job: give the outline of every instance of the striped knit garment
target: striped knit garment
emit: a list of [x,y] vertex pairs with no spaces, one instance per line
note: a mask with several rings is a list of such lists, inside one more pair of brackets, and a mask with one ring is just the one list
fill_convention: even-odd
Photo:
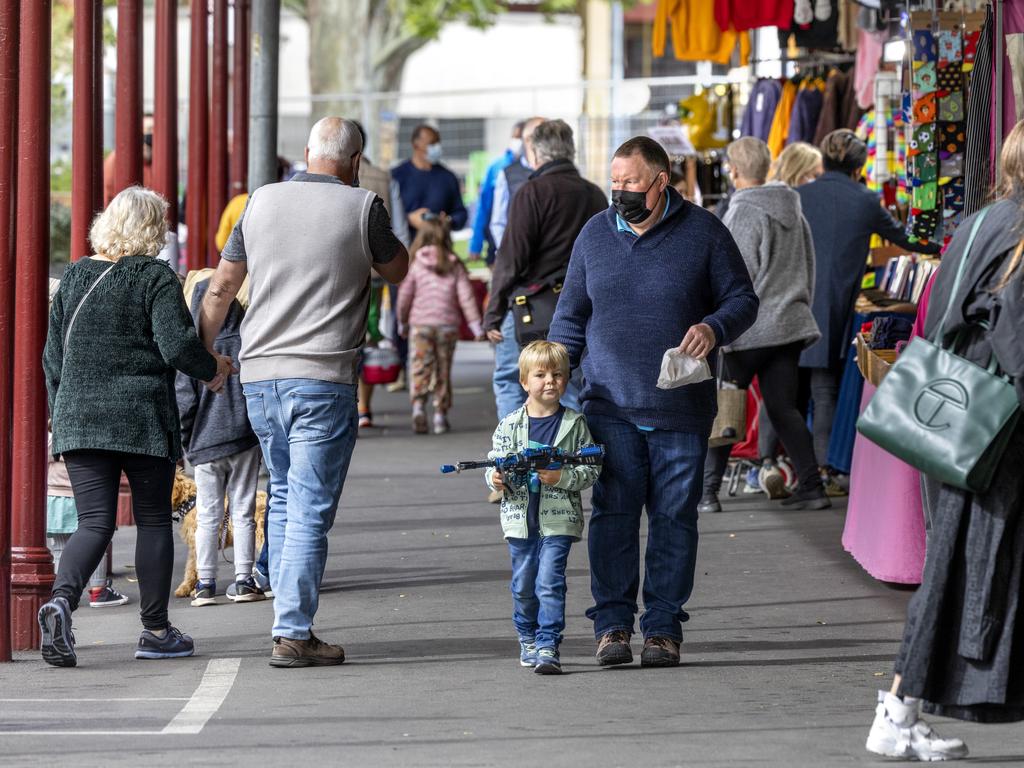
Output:
[[991,120],[993,19],[991,6],[987,6],[986,19],[978,44],[974,67],[970,75],[966,128],[965,172],[965,199],[964,218],[971,216],[985,205],[994,181],[992,158],[989,151]]

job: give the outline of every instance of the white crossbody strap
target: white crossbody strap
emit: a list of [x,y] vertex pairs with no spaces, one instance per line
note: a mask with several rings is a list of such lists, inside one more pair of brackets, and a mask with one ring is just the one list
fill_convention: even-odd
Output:
[[83,305],[93,291],[97,286],[117,264],[115,263],[105,270],[92,285],[81,299],[76,307],[65,332],[63,343],[63,349],[66,354],[68,342],[72,328],[79,313]]

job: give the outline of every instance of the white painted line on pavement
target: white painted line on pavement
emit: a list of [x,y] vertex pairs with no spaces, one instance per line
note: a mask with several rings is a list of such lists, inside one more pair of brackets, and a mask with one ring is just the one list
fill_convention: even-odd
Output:
[[240,658],[214,659],[210,661],[199,685],[189,700],[171,722],[162,730],[164,734],[199,734],[207,722],[218,710],[229,693],[236,678],[241,662]]
[[90,702],[133,701],[187,701],[170,723],[161,730],[5,730],[0,727],[0,739],[7,736],[84,736],[188,735],[199,734],[212,716],[218,711],[232,688],[241,664],[241,658],[211,659],[199,684],[191,697],[167,697],[104,699],[0,699],[0,702],[36,702],[51,703],[57,701]]
[[86,702],[144,702],[167,701],[188,701],[191,697],[143,697],[99,698],[69,698],[63,697],[58,699],[44,698],[0,698],[0,703],[46,703],[69,702],[79,703]]

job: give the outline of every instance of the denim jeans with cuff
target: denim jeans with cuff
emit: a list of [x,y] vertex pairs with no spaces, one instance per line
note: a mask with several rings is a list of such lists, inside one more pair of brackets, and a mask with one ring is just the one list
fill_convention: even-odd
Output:
[[301,640],[308,639],[318,605],[319,592],[327,558],[327,535],[332,527],[357,434],[356,386],[309,379],[279,379],[244,384],[248,415],[260,443],[270,480],[266,517],[269,548],[270,583],[275,596],[273,636]]
[[591,413],[586,419],[595,443],[604,444],[606,453],[600,476],[594,486],[588,542],[592,593],[595,603],[586,614],[594,622],[595,638],[617,629],[633,633],[640,579],[640,530],[642,510],[647,509],[648,527],[643,594],[645,610],[639,622],[643,637],[664,636],[680,642],[682,637],[681,623],[689,619],[683,608],[693,589],[698,540],[697,507],[701,496],[708,435],[664,430],[645,431],[623,419]]
[[573,538],[569,536],[542,536],[534,534],[529,539],[507,538],[513,572],[510,587],[513,598],[513,622],[521,642],[536,643],[537,648],[558,648],[562,639],[562,632],[565,626],[566,564]]

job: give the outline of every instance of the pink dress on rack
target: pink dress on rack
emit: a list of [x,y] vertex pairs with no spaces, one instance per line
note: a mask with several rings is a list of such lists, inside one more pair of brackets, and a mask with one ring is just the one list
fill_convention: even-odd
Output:
[[[855,439],[850,480],[850,492],[842,545],[866,571],[878,580],[902,584],[920,584],[925,556],[925,526],[919,472],[891,455],[858,433]],[[922,335],[930,295],[935,276],[933,275],[922,294],[912,336]],[[865,381],[860,409],[862,413],[877,389]]]

